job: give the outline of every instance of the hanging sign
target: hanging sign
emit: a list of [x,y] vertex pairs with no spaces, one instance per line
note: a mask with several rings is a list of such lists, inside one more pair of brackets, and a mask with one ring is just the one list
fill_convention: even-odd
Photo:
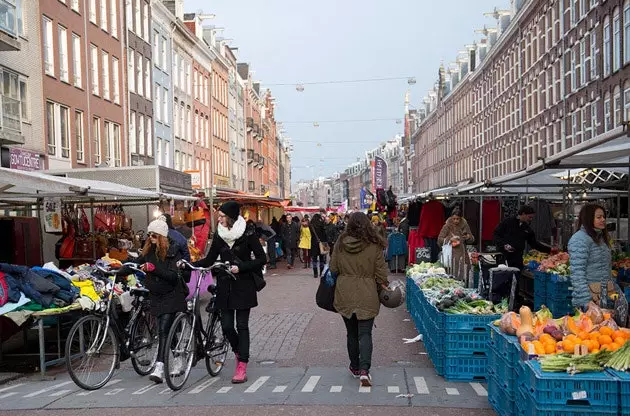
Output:
[[200,170],[185,170],[184,173],[186,173],[190,175],[191,183],[191,188],[194,189],[201,189],[201,175]]
[[45,232],[50,233],[61,233],[62,231],[61,199],[57,198],[46,198],[43,203],[44,213],[44,224]]
[[373,187],[375,191],[379,189],[383,189],[387,188],[387,162],[382,158],[377,156],[374,160],[372,168],[373,170]]

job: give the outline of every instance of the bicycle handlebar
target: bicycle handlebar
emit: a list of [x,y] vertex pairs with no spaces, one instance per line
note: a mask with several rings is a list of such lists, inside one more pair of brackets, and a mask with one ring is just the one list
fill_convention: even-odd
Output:
[[128,268],[134,271],[139,272],[143,274],[147,274],[145,272],[140,269],[136,263],[131,262],[127,262],[122,264],[121,268],[113,269],[111,267],[111,264],[109,268],[107,268],[103,267],[99,265],[96,265],[96,268],[103,273],[107,275],[113,276],[117,274],[123,268]]
[[214,270],[212,269],[218,270],[222,270],[227,274],[234,279],[237,277],[230,270],[231,266],[229,262],[216,262],[209,267],[198,267],[193,265],[187,261],[182,259],[178,261],[178,267],[184,266],[192,270],[203,272],[208,272]]

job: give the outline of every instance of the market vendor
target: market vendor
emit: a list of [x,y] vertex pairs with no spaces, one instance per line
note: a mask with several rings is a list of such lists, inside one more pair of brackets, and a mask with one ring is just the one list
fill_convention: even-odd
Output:
[[551,247],[540,242],[536,239],[535,234],[530,225],[535,215],[535,211],[530,205],[525,205],[520,208],[516,217],[508,218],[502,221],[497,227],[494,232],[494,239],[498,250],[504,255],[509,267],[514,267],[519,269],[523,269],[523,255],[526,243],[532,248],[545,253],[551,253]]

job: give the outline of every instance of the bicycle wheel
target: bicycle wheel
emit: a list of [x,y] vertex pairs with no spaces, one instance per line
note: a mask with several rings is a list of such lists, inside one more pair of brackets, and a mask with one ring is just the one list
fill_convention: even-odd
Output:
[[212,377],[218,376],[224,366],[228,352],[229,343],[225,337],[220,323],[219,314],[216,312],[211,315],[211,318],[208,323],[208,330],[207,328],[208,339],[205,351],[205,362],[207,370]]
[[192,316],[186,313],[179,313],[175,319],[172,325],[166,340],[167,350],[164,365],[165,378],[168,386],[173,390],[180,390],[186,382],[189,376],[193,361],[195,357],[195,350],[196,342],[194,329],[192,325]]
[[87,390],[95,390],[101,388],[111,379],[119,360],[119,342],[113,330],[110,326],[103,328],[107,318],[93,315],[89,315],[79,319],[72,327],[66,340],[65,357],[68,372],[73,381],[80,387]]
[[131,356],[132,365],[137,374],[144,376],[150,374],[156,362],[158,349],[158,337],[156,324],[156,320],[148,313],[138,315],[131,329],[129,349]]

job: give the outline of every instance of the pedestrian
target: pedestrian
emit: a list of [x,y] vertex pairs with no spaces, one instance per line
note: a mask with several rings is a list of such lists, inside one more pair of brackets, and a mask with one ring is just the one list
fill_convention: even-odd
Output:
[[287,268],[292,270],[297,251],[300,234],[299,220],[296,216],[294,220],[289,222],[286,216],[284,216],[284,222],[281,218],[281,237],[283,241],[284,251],[287,261]]
[[274,230],[268,225],[261,221],[255,222],[251,219],[247,221],[247,224],[254,228],[256,234],[265,244],[267,248],[267,253],[269,260],[269,269],[275,269],[276,267],[277,255],[276,250],[275,243],[277,236]]
[[303,268],[310,268],[310,263],[311,241],[311,235],[310,226],[308,218],[303,218],[301,222],[299,248],[302,251],[304,262]]
[[610,240],[606,228],[606,216],[604,208],[597,204],[587,204],[581,210],[579,215],[578,230],[570,239],[568,244],[569,262],[571,266],[572,302],[575,307],[585,307],[593,298],[593,294],[598,295],[602,294],[602,284],[607,284],[611,279],[612,266]]
[[171,215],[166,213],[157,218],[165,221],[168,227],[168,237],[171,241],[176,247],[180,254],[183,259],[190,262],[191,258],[189,249],[188,245],[188,241],[185,236],[174,228]]
[[[148,236],[140,256],[129,260],[140,265],[140,269],[146,273],[144,284],[149,291],[150,310],[152,315],[156,317],[158,330],[158,352],[154,370],[149,377],[154,383],[162,383],[164,379],[164,361],[167,349],[166,340],[171,327],[177,313],[185,311],[187,290],[177,267],[177,262],[183,258],[180,250],[174,242],[168,238],[169,230],[166,221],[157,218],[149,224],[147,230]],[[119,276],[127,275],[133,272],[123,267],[118,273]]]
[[313,271],[313,277],[318,278],[322,274],[327,261],[328,245],[328,241],[325,230],[325,224],[320,214],[313,214],[313,217],[310,223],[311,237],[311,255]]
[[446,266],[450,266],[452,275],[457,279],[464,282],[467,281],[468,272],[472,266],[472,264],[465,245],[474,243],[474,238],[466,221],[461,215],[461,211],[457,206],[452,210],[452,214],[447,220],[438,237],[438,245],[443,246],[450,243],[452,250],[452,259],[451,264]]
[[522,270],[523,266],[523,255],[526,243],[532,248],[545,253],[551,253],[551,247],[537,241],[534,232],[530,226],[530,224],[534,217],[535,211],[530,205],[524,205],[518,211],[518,216],[505,219],[497,226],[494,232],[494,239],[498,249],[505,257],[509,267],[514,267]]
[[374,213],[371,218],[371,221],[373,226],[376,230],[379,235],[386,241],[387,236],[387,232],[385,227],[382,223],[380,218],[377,213]]
[[405,237],[406,241],[407,239],[408,241],[410,228],[409,221],[406,215],[401,220],[398,226],[398,231],[402,233]]
[[387,287],[389,283],[387,277],[388,273],[383,251],[386,245],[385,241],[377,232],[366,215],[360,212],[355,212],[349,216],[345,232],[339,237],[335,252],[331,259],[330,270],[337,275],[334,302],[334,307],[343,318],[347,332],[347,348],[350,361],[349,370],[354,377],[359,377],[361,386],[371,386],[370,370],[373,345],[372,340],[372,329],[380,308],[379,291]]
[[218,226],[213,238],[211,246],[207,256],[193,265],[201,267],[210,267],[219,257],[222,262],[228,262],[232,265],[230,271],[237,276],[235,280],[225,273],[217,272],[212,274],[217,281],[215,307],[221,311],[221,324],[223,332],[227,338],[235,354],[236,368],[231,383],[243,383],[247,381],[247,367],[250,356],[250,345],[249,320],[251,309],[258,305],[256,287],[254,281],[254,273],[261,273],[266,261],[265,253],[257,235],[255,225],[248,226],[240,213],[240,204],[231,200],[221,205],[218,214]]
[[342,231],[335,222],[336,218],[332,213],[330,217],[326,217],[325,231],[328,242],[329,247],[331,256],[334,251],[334,246],[338,238]]

